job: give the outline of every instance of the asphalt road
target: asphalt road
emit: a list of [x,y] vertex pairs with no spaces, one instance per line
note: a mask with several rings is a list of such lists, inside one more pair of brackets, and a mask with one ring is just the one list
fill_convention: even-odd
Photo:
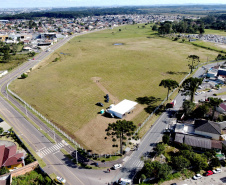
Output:
[[[178,110],[182,107],[183,101],[186,97],[187,96],[182,96],[180,92],[176,97],[175,99],[177,103],[176,104],[171,110],[168,110],[162,114],[146,134],[144,138],[142,138],[141,142],[139,145],[139,150],[134,152],[133,153],[130,158],[127,159],[123,165],[123,167],[116,175],[112,180],[112,181],[116,181],[120,178],[125,178],[132,179],[138,170],[142,168],[143,166],[143,162],[140,157],[144,157],[151,151],[153,151],[154,146],[161,140],[162,136],[163,130],[168,127],[170,115],[171,115],[173,111],[177,111]],[[206,70],[215,65],[216,65],[216,63],[212,63],[207,65],[203,68],[204,67],[201,67],[197,70],[193,76],[194,77],[200,78],[202,74],[204,74]]]
[[[75,150],[66,144],[60,137],[56,135],[56,140],[57,144],[52,143],[23,116],[13,107],[5,100],[7,99],[13,103],[17,108],[25,114],[27,113],[28,117],[53,138],[53,131],[49,129],[40,120],[29,111],[26,111],[25,107],[19,103],[6,92],[6,87],[9,82],[14,79],[19,77],[22,73],[27,71],[31,68],[36,65],[42,60],[50,54],[56,49],[59,48],[72,38],[74,36],[70,36],[60,41],[51,47],[51,52],[42,52],[33,58],[35,60],[31,60],[23,64],[6,75],[0,79],[1,92],[6,98],[0,97],[0,113],[3,117],[14,129],[19,135],[22,138],[29,144],[31,148],[39,154],[47,165],[44,169],[48,174],[55,173],[55,174],[63,177],[67,180],[67,184],[89,185],[102,184],[106,184],[108,181],[108,176],[104,176],[105,172],[102,170],[87,170],[79,168],[75,165],[69,160],[60,152],[60,148],[64,148],[68,151],[73,151]],[[108,175],[112,175],[115,173],[111,173]],[[81,159],[83,157],[79,156]]]
[[[106,169],[96,170],[88,170],[80,168],[67,159],[59,150],[60,148],[64,148],[68,151],[73,151],[73,149],[64,142],[60,137],[56,135],[56,140],[57,144],[52,143],[38,130],[29,122],[2,97],[0,97],[0,113],[4,118],[15,130],[31,147],[38,154],[42,156],[47,165],[44,169],[48,174],[54,173],[65,178],[67,180],[67,184],[86,185],[97,185],[106,184],[111,181],[114,181],[121,177],[129,178],[132,179],[138,169],[142,167],[144,162],[139,159],[143,156],[145,157],[147,153],[151,151],[155,145],[161,138],[162,131],[166,128],[168,123],[167,120],[171,111],[164,112],[148,132],[142,140],[137,151],[134,151],[130,157],[126,158],[122,168],[118,170],[113,171],[107,174]],[[73,36],[67,38],[60,41],[51,47],[51,52],[42,52],[33,59],[35,60],[30,60],[0,79],[1,93],[13,103],[18,108],[25,114],[27,113],[29,118],[33,120],[40,128],[53,137],[53,132],[41,122],[38,118],[28,111],[12,97],[6,93],[5,89],[8,82],[18,77],[24,72],[25,72],[38,63],[50,54],[70,40]],[[174,109],[179,109],[182,104],[184,97],[179,94],[176,98],[177,103]],[[197,71],[195,75],[199,76],[206,70],[201,68]]]

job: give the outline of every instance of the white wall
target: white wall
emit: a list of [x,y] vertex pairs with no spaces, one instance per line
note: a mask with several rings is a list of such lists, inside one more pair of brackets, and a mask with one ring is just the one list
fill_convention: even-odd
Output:
[[199,131],[195,131],[195,134],[199,134],[200,135],[212,137],[212,139],[217,140],[221,139],[220,138],[220,136],[216,134],[210,133]]

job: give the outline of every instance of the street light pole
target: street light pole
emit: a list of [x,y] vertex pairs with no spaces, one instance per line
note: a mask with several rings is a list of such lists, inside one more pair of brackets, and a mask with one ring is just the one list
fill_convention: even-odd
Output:
[[55,132],[53,127],[54,140],[56,144],[55,136]]
[[77,153],[77,148],[76,150],[76,164],[78,164],[78,160]]

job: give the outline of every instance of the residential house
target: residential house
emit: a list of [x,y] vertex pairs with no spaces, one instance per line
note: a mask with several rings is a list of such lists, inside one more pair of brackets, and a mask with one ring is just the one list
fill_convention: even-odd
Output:
[[220,141],[212,140],[209,138],[202,137],[195,135],[191,135],[176,133],[175,137],[174,142],[184,144],[186,144],[193,147],[196,147],[204,149],[214,149],[221,150],[222,148],[222,142]]
[[224,102],[220,104],[216,109],[216,111],[220,112],[218,113],[226,114],[226,103]]
[[12,169],[19,168],[23,166],[23,161],[24,153],[21,153],[17,152],[17,147],[15,143],[14,145],[8,146],[7,147],[4,145],[0,145],[0,168],[4,166],[10,170]]
[[201,135],[207,137],[209,137],[215,140],[220,140],[221,132],[221,128],[220,124],[217,123],[212,121],[206,120],[195,120],[194,124],[195,126],[195,134]]

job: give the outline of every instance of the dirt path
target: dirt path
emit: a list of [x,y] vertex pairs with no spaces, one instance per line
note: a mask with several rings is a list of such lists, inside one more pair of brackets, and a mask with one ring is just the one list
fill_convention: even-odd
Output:
[[110,99],[115,103],[113,104],[117,104],[119,102],[118,98],[117,98],[110,93],[101,83],[100,80],[102,79],[99,77],[92,77],[91,79],[95,82],[98,87],[106,94],[108,94]]
[[[79,138],[84,144],[87,148],[88,149],[92,149],[93,153],[104,154],[112,154],[120,149],[118,148],[112,147],[113,144],[119,144],[116,142],[112,142],[112,138],[107,136],[105,131],[108,126],[108,123],[112,123],[116,121],[120,119],[116,118],[109,118],[104,116],[100,114],[97,114],[96,118],[92,120],[75,133],[75,136]],[[91,78],[97,85],[105,94],[109,94],[110,99],[116,104],[120,101],[108,91],[100,82],[100,78],[96,77]],[[126,115],[125,120],[131,120],[142,111],[144,107],[138,104],[135,108],[131,113]],[[107,139],[104,138],[107,137]]]

